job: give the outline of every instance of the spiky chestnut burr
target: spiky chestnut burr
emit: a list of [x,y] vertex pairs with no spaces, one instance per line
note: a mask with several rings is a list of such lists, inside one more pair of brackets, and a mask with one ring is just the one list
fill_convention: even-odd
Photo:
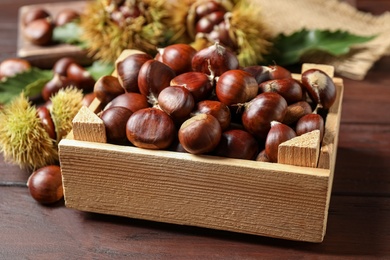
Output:
[[156,54],[156,46],[162,46],[172,35],[171,31],[163,21],[167,15],[168,10],[164,9],[164,1],[160,0],[126,0],[122,1],[102,0],[95,0],[89,4],[85,11],[80,18],[80,26],[83,30],[82,39],[85,41],[92,56],[97,59],[108,62],[114,62],[124,49],[138,49],[151,54]]
[[60,90],[51,100],[51,104],[49,111],[55,126],[57,139],[53,140],[46,130],[38,114],[36,107],[32,105],[23,93],[8,104],[4,106],[0,113],[0,150],[4,154],[5,161],[18,165],[22,168],[31,169],[37,169],[44,166],[57,163],[58,159],[57,143],[70,131],[72,125],[71,121],[81,107],[83,97],[81,90],[71,87]]
[[193,46],[198,50],[217,42],[229,48],[237,54],[241,66],[247,66],[261,63],[264,59],[264,55],[268,54],[271,47],[271,37],[266,26],[261,19],[261,11],[259,7],[245,0],[214,0],[210,1],[202,0],[196,0],[190,7],[187,17],[187,32],[190,38],[194,41]]

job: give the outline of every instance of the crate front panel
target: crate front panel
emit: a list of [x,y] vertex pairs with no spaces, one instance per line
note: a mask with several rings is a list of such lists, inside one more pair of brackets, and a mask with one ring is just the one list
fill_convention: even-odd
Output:
[[207,156],[198,156],[185,153],[162,151],[151,151],[137,148],[64,139],[60,143],[60,156],[65,194],[66,206],[80,210],[178,224],[195,226],[304,241],[322,242],[326,226],[327,205],[330,171],[326,169],[317,169]]

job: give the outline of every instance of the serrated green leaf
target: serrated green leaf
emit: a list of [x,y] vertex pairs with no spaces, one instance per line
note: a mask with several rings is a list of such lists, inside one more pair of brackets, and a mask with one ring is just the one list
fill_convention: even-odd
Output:
[[83,46],[83,44],[80,40],[80,36],[82,32],[81,28],[77,22],[71,22],[67,23],[62,26],[58,26],[54,28],[53,35],[53,39],[58,42],[71,44],[74,45],[78,45]]
[[11,101],[14,97],[18,96],[21,92],[27,89],[29,93],[25,96],[32,96],[37,93],[38,93],[42,90],[44,83],[41,82],[50,80],[53,76],[53,72],[48,70],[42,70],[34,67],[27,71],[16,75],[16,76],[8,78],[4,81],[0,81],[0,104],[5,104]]
[[86,68],[87,72],[88,70],[89,72],[94,79],[97,80],[101,77],[107,75],[111,75],[114,70],[114,65],[110,63],[106,63],[99,61],[95,61],[91,66]]
[[372,36],[367,37],[355,35],[348,32],[337,30],[339,31],[319,30],[308,30],[304,29],[289,35],[280,34],[274,41],[274,52],[267,59],[273,61],[280,65],[290,65],[298,63],[304,55],[311,54],[318,52],[324,52],[334,56],[338,56],[348,54],[352,46],[370,41],[376,37]]

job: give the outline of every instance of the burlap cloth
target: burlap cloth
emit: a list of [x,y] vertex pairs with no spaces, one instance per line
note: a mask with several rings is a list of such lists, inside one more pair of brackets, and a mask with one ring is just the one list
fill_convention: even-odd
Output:
[[357,35],[366,36],[378,35],[377,37],[369,42],[353,47],[349,54],[341,57],[335,57],[325,54],[307,57],[304,57],[303,62],[321,63],[326,64],[333,65],[336,71],[339,75],[353,79],[359,80],[363,79],[368,71],[378,59],[385,55],[390,55],[390,11],[378,16],[376,16],[359,11],[351,5],[335,0],[250,0],[260,6],[265,20],[274,36],[281,33],[290,34],[303,28],[312,29],[344,30]]

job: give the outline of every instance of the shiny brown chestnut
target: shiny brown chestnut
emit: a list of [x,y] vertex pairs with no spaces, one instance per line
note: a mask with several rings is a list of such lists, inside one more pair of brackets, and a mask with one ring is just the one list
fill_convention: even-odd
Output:
[[323,71],[318,69],[310,69],[303,72],[301,76],[302,85],[303,85],[311,99],[317,104],[318,104],[325,109],[329,109],[336,100],[336,88],[332,79],[332,78]]
[[265,151],[265,149],[263,149],[257,156],[255,160],[261,162],[271,162],[267,155]]
[[207,114],[198,114],[185,121],[181,126],[178,133],[178,137],[181,144],[186,151],[192,154],[204,154],[210,152],[215,149],[219,142],[221,138],[222,131],[220,125],[218,121],[214,116]]
[[124,107],[134,112],[141,109],[146,108],[151,106],[148,102],[147,97],[139,93],[129,92],[124,92],[126,93],[121,94],[116,97],[110,102],[109,102],[105,108],[106,109],[110,108],[111,107],[115,107],[119,106]]
[[30,10],[26,11],[22,17],[22,22],[24,26],[28,25],[31,22],[38,19],[48,18],[51,16],[49,12],[46,9],[42,8],[34,8]]
[[71,63],[76,63],[76,62],[73,58],[69,57],[65,57],[61,58],[55,62],[52,69],[55,74],[58,74],[63,76],[67,76],[67,70]]
[[265,70],[268,71],[269,75],[269,77],[271,80],[276,79],[291,78],[292,76],[291,72],[285,68],[281,66],[277,65],[268,65],[270,66],[265,66]]
[[275,92],[279,94],[284,97],[288,104],[290,104],[303,100],[303,93],[301,85],[298,81],[292,78],[285,78],[281,79],[276,79],[267,81],[260,84],[259,85],[259,89],[260,93],[265,92]]
[[288,105],[287,109],[286,114],[282,122],[283,123],[289,125],[296,123],[302,116],[312,113],[312,109],[310,104],[306,101],[300,101],[295,103]]
[[0,79],[11,77],[15,76],[16,75],[27,71],[31,69],[31,65],[30,62],[24,59],[18,58],[10,58],[3,60],[0,64]]
[[258,93],[258,85],[255,79],[251,74],[246,72],[242,70],[230,70],[225,72],[218,78],[216,86],[216,95],[219,101],[229,106],[235,104],[244,103],[249,101],[255,97]]
[[51,114],[49,110],[46,106],[41,106],[37,107],[37,115],[40,120],[43,127],[46,131],[51,139],[56,140],[56,132],[54,123],[52,119]]
[[100,115],[105,127],[107,140],[108,143],[117,144],[125,144],[128,140],[126,134],[126,125],[128,120],[132,114],[132,111],[124,107],[111,107],[111,108],[104,110]]
[[161,91],[157,99],[158,106],[169,115],[177,122],[182,122],[188,118],[195,105],[195,102],[193,97],[189,90],[181,86],[169,86]]
[[308,114],[300,118],[297,122],[295,128],[295,130],[298,136],[312,131],[315,130],[320,130],[320,140],[322,140],[324,134],[324,130],[325,126],[324,125],[324,121],[321,115],[313,113],[312,114]]
[[55,165],[49,165],[36,170],[32,173],[28,179],[27,184],[30,193],[33,198],[37,201],[42,204],[51,204],[56,202],[62,199],[63,195],[63,191],[61,170],[59,166]]
[[55,16],[54,20],[54,24],[57,26],[62,26],[75,20],[79,18],[80,16],[78,12],[76,10],[67,8],[59,11],[57,15]]
[[272,121],[274,122],[271,122],[271,127],[268,133],[265,144],[265,152],[271,163],[272,162],[277,162],[278,160],[278,148],[280,144],[293,138],[297,136],[294,130],[290,127],[286,125],[276,121]]
[[120,61],[115,64],[117,73],[118,75],[118,79],[123,88],[128,92],[135,92],[139,93],[138,81],[138,77],[140,69],[145,62],[154,58],[148,54],[144,53],[135,53],[127,57]]
[[141,67],[139,72],[138,81],[138,85],[140,93],[146,96],[153,95],[154,97],[158,97],[158,94],[165,88],[169,86],[171,81],[176,75],[174,71],[167,65],[163,63],[156,60],[147,60]]
[[123,89],[118,80],[118,78],[110,75],[106,75],[99,78],[94,86],[94,91],[93,91],[95,94],[97,99],[105,106],[115,98],[120,95],[126,92]]
[[215,1],[204,1],[195,8],[195,12],[197,20],[198,20],[202,17],[213,12],[221,11],[226,12],[226,10],[222,5]]
[[28,23],[23,30],[23,33],[26,39],[30,42],[35,45],[41,46],[45,46],[50,44],[52,43],[53,33],[54,27],[50,20],[46,18],[42,18],[40,19],[34,20]]
[[224,157],[250,160],[254,160],[258,153],[259,145],[257,141],[251,134],[244,130],[236,129],[231,129],[233,130],[228,130],[222,133],[220,142],[213,152],[215,155]]
[[65,88],[69,86],[73,86],[75,85],[73,81],[66,77],[58,74],[55,74],[53,78],[46,83],[42,89],[41,94],[44,101],[47,101],[55,94],[61,89]]
[[190,91],[196,102],[200,101],[205,100],[211,96],[213,89],[213,83],[214,79],[213,77],[201,72],[188,72],[179,75],[173,78],[170,83],[172,85],[180,85],[186,88]]
[[256,80],[258,84],[261,84],[263,82],[270,80],[270,78],[269,69],[264,66],[258,65],[254,65],[252,66],[248,66],[241,69],[251,74]]
[[282,121],[286,113],[287,109],[287,103],[284,98],[280,95],[276,93],[272,92],[266,92],[258,95],[252,100],[245,105],[243,114],[242,115],[242,122],[244,127],[248,132],[252,134],[257,138],[264,141],[271,127],[270,123],[275,120],[278,121]]
[[213,116],[219,121],[222,131],[224,131],[230,126],[231,120],[231,114],[230,110],[228,106],[219,101],[213,100],[205,100],[197,103],[195,108],[193,112],[192,113],[193,115],[202,114],[209,114]]
[[176,134],[176,130],[175,125],[171,117],[159,108],[152,107],[139,110],[133,113],[130,117],[126,125],[126,134],[128,139],[133,145],[137,147],[156,150],[159,149],[165,149],[169,147],[172,143],[175,138]]
[[196,24],[195,29],[197,33],[210,33],[214,28],[214,27],[224,20],[225,11],[216,11],[205,15],[198,20]]
[[71,63],[67,68],[66,74],[68,78],[74,82],[75,82],[77,88],[81,89],[84,93],[88,93],[93,91],[95,82],[97,82],[95,80],[89,72],[85,68],[80,65],[76,63]]
[[239,68],[239,62],[237,56],[233,52],[216,42],[215,44],[198,51],[194,56],[192,60],[192,67],[193,71],[201,72],[209,75],[218,76],[222,75],[225,72],[229,70],[235,70]]
[[168,46],[164,48],[158,48],[158,54],[155,59],[167,65],[174,70],[176,75],[179,75],[186,72],[192,71],[192,58],[197,52],[191,45],[179,43],[177,44],[173,44]]

